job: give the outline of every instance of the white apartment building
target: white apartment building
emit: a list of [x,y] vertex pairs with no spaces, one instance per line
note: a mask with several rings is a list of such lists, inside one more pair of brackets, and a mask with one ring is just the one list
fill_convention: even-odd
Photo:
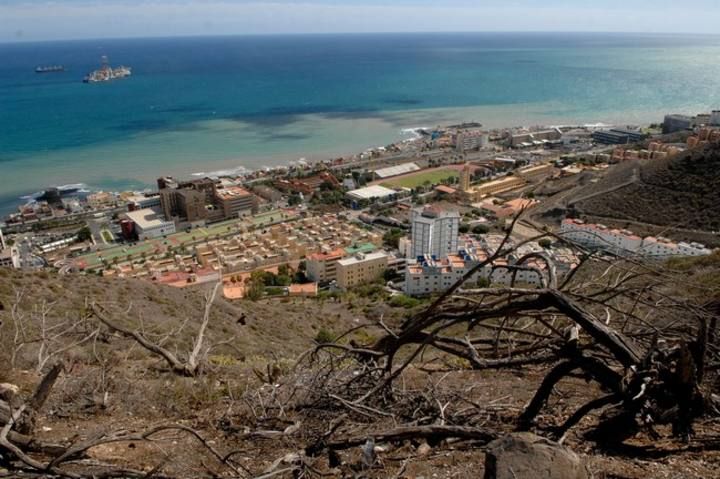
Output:
[[591,224],[575,219],[565,219],[562,223],[560,235],[569,241],[591,248],[601,249],[616,255],[631,254],[661,259],[676,256],[698,256],[709,255],[713,251],[698,243],[676,243],[666,238],[658,237],[650,237],[642,238],[627,230],[612,229],[600,224]]
[[412,225],[411,236],[410,259],[428,255],[440,259],[445,258],[450,254],[458,251],[458,233],[460,222],[460,216],[458,212],[445,211],[432,207],[412,209],[411,223]]
[[[487,259],[487,255],[483,252],[479,251],[472,252],[460,251],[441,260],[434,260],[430,257],[414,260],[409,260],[405,274],[405,284],[404,293],[410,296],[424,296],[444,292],[456,283],[469,271]],[[513,276],[516,285],[540,286],[544,280],[538,272],[533,270],[523,270],[513,271],[507,267],[507,261],[499,260],[492,264],[485,265],[474,274],[468,281],[467,285],[471,285],[481,278],[488,279],[491,284],[513,285]],[[526,266],[533,266],[540,271],[545,270],[545,265],[540,262],[527,262]]]
[[456,151],[461,152],[482,148],[489,146],[489,134],[480,130],[463,130],[458,132],[456,140]]

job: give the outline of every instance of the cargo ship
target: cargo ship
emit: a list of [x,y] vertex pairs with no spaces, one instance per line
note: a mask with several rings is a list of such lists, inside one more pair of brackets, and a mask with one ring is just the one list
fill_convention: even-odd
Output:
[[38,73],[48,73],[63,72],[65,71],[65,67],[61,65],[54,65],[50,66],[40,66],[36,67],[35,72]]
[[123,66],[112,68],[109,63],[107,56],[103,56],[101,60],[101,68],[90,73],[82,80],[86,83],[92,83],[105,82],[128,77],[132,74],[131,68]]

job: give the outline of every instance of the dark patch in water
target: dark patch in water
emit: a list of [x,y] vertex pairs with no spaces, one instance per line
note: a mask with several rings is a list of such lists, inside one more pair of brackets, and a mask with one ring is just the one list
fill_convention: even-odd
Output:
[[126,133],[135,133],[147,131],[151,131],[155,132],[160,131],[180,131],[189,132],[201,130],[200,128],[190,123],[175,123],[169,120],[151,119],[147,119],[145,120],[135,120],[126,122],[112,127],[114,130]]
[[423,103],[423,101],[419,99],[407,98],[388,98],[383,101],[388,104],[401,105],[409,105],[407,106],[415,105],[419,105]]
[[170,125],[170,122],[166,120],[159,120],[148,119],[144,120],[134,120],[113,126],[113,129],[122,132],[134,132],[162,130],[168,129]]
[[239,114],[228,117],[229,120],[246,123],[249,123],[256,127],[262,128],[279,127],[290,125],[300,120],[299,116],[295,115],[273,116],[265,116],[255,115]]
[[153,110],[161,113],[211,113],[216,110],[211,107],[205,106],[198,104],[190,105],[181,105],[159,109]]
[[278,134],[269,134],[265,136],[265,139],[272,141],[298,141],[307,139],[311,138],[311,135],[299,134],[284,134],[280,133]]
[[301,106],[273,107],[254,114],[242,114],[232,115],[228,118],[235,121],[249,123],[259,127],[278,127],[290,125],[302,120],[301,116],[315,114],[332,119],[352,119],[372,117],[376,115],[379,110],[370,108],[349,108],[336,105],[303,105]]

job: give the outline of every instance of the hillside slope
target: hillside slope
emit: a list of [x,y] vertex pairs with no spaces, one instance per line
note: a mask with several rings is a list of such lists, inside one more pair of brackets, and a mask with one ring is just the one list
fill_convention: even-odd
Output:
[[[130,279],[124,280],[102,278],[90,275],[72,275],[64,276],[45,272],[31,273],[0,269],[0,303],[4,308],[0,315],[9,315],[20,294],[18,311],[26,317],[26,323],[37,319],[39,309],[48,308],[49,324],[57,324],[61,317],[73,323],[93,301],[103,305],[110,310],[115,321],[131,328],[141,328],[151,337],[160,337],[175,332],[172,340],[178,349],[190,349],[203,315],[205,300],[203,291],[195,289],[179,289]],[[213,353],[232,355],[239,359],[256,356],[295,357],[313,344],[313,339],[320,330],[341,331],[354,325],[358,314],[332,302],[325,302],[282,299],[271,302],[253,302],[231,303],[218,296],[213,304],[207,335],[209,344],[219,344]],[[0,361],[12,347],[11,319],[0,324]],[[23,349],[32,357],[35,353],[32,346]]]
[[[579,213],[621,220],[627,220],[691,230],[716,231],[720,229],[720,145],[711,145],[704,149],[687,152],[666,160],[650,160],[634,165],[635,181],[622,188],[610,191],[618,180],[617,175],[609,174],[592,187],[593,192],[609,192],[588,198],[589,191],[583,191],[576,196],[574,207]],[[633,171],[627,172],[627,165],[618,165],[615,169],[621,169],[628,174],[623,175],[624,181],[632,178]]]

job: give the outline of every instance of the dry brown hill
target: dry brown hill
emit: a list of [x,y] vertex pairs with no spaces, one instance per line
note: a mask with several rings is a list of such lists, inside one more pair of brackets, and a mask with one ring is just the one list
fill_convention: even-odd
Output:
[[[201,374],[188,377],[168,369],[166,362],[88,314],[94,302],[101,304],[114,323],[133,330],[185,360],[203,316],[205,299],[203,290],[180,290],[132,280],[105,279],[93,276],[0,271],[0,365],[0,381],[19,385],[19,398],[31,405],[34,390],[57,359],[66,365],[38,414],[31,422],[33,440],[47,448],[55,445],[65,451],[83,450],[75,456],[63,457],[61,472],[67,477],[117,477],[122,468],[133,469],[121,477],[195,478],[200,477],[364,477],[369,478],[482,477],[486,457],[478,431],[499,435],[516,429],[518,414],[525,410],[551,367],[549,363],[521,362],[510,368],[471,369],[469,361],[428,348],[396,381],[391,391],[365,403],[352,404],[353,395],[365,393],[382,374],[376,363],[352,360],[342,348],[368,348],[402,332],[401,321],[411,310],[391,306],[382,294],[351,293],[336,299],[276,299],[254,303],[216,300],[211,310],[206,343],[209,361]],[[652,477],[717,477],[720,466],[716,416],[702,417],[695,424],[695,439],[687,445],[674,441],[665,424],[653,429],[662,436],[661,441],[641,434],[623,450],[608,454],[583,438],[602,418],[597,413],[584,418],[564,441],[584,458],[593,477],[641,478]],[[718,297],[718,256],[688,261],[676,261],[666,267],[668,276],[651,274],[647,281],[663,280],[662,294],[699,304]],[[569,375],[557,384],[532,428],[548,436],[586,402],[608,393],[585,375]],[[475,331],[476,350],[489,363],[549,346],[546,329],[523,323],[512,320],[498,350],[500,322],[488,324],[485,333]],[[593,296],[589,310],[625,331],[642,345],[652,344],[643,325],[594,305],[599,297]],[[321,331],[336,333],[357,329],[321,354],[307,355],[297,368],[295,362]],[[42,469],[23,467],[0,446],[0,477],[21,472],[23,477],[51,477]],[[453,439],[406,433],[416,427],[470,431],[477,436]],[[466,345],[468,328],[462,324],[448,330],[445,339],[445,351]],[[377,460],[364,468],[362,446],[371,434],[378,442]],[[59,455],[25,446],[32,456],[46,463]],[[653,316],[654,327],[677,323],[675,308],[670,316]],[[38,372],[38,359],[55,353],[51,360]],[[383,440],[378,434],[400,430],[401,436]],[[590,335],[582,333],[583,350],[591,351]],[[708,388],[718,386],[715,373],[704,380]],[[472,301],[457,311],[462,315],[477,308]],[[413,347],[398,351],[398,362],[404,361]],[[602,268],[585,272],[591,280],[602,273]],[[614,295],[609,306],[626,307]],[[713,340],[711,357],[718,360],[717,345]],[[630,282],[627,291],[646,291]],[[411,340],[422,342],[423,336],[409,335]],[[586,282],[581,273],[575,282]]]
[[[663,160],[653,160],[617,166],[613,169],[623,173],[618,175],[611,172],[590,189],[586,189],[576,194],[570,202],[582,214],[690,230],[720,231],[720,145],[711,145],[703,149],[685,152],[675,157]],[[619,184],[628,183],[623,188],[613,189]]]

